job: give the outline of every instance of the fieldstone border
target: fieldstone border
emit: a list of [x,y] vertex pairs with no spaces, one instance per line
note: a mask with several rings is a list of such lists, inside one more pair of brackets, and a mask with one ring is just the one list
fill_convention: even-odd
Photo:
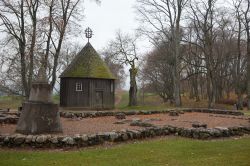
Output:
[[177,109],[159,110],[141,111],[121,111],[117,112],[111,111],[100,111],[82,112],[60,112],[60,116],[66,118],[78,118],[76,117],[87,118],[101,117],[108,116],[115,116],[121,114],[125,114],[126,116],[135,115],[142,115],[161,114],[165,114],[173,112],[176,112],[182,114],[186,112],[198,112],[203,113],[220,114],[229,115],[240,116],[244,115],[244,113],[236,111],[228,110],[213,109],[199,108],[188,108],[184,109]]
[[19,117],[17,114],[8,113],[4,113],[0,112],[0,125],[3,124],[17,124]]
[[[182,114],[186,112],[192,112],[209,113],[214,114],[229,115],[240,116],[244,115],[244,113],[236,111],[228,110],[210,109],[202,108],[187,108],[185,109],[175,109],[161,110],[141,111],[121,111],[117,112],[111,111],[101,111],[73,112],[60,112],[60,116],[64,118],[91,118],[108,116],[112,116],[121,117],[122,114],[123,118],[125,117],[123,116],[138,115],[142,115],[161,114],[173,114],[173,112],[178,114]],[[0,113],[0,124],[15,124],[17,123],[20,116],[20,113]]]
[[213,129],[195,128],[180,128],[172,126],[167,125],[162,127],[148,127],[143,129],[133,130],[127,130],[107,132],[100,133],[88,135],[82,134],[77,134],[73,136],[51,135],[23,135],[19,134],[9,135],[0,135],[0,147],[7,147],[11,148],[18,147],[46,148],[53,148],[76,147],[86,147],[90,146],[103,144],[105,142],[121,142],[129,140],[139,139],[150,138],[158,136],[173,135],[185,137],[190,138],[206,140],[209,139],[225,137],[236,136],[241,136],[245,134],[250,134],[250,127],[239,126],[227,128],[219,127]]
[[[46,148],[52,148],[75,147],[84,147],[103,144],[105,142],[121,142],[129,140],[149,138],[158,136],[173,135],[203,140],[226,137],[235,136],[240,136],[246,134],[250,134],[250,127],[241,126],[229,127],[230,128],[218,127],[212,129],[196,126],[193,128],[181,128],[167,125],[162,127],[158,127],[146,122],[142,123],[141,121],[137,122],[131,123],[131,125],[139,126],[143,126],[144,128],[136,130],[126,130],[107,132],[100,133],[88,135],[84,134],[77,134],[73,136],[61,135],[23,135],[19,134],[7,135],[0,135],[0,147],[23,147]],[[168,114],[173,111],[181,114],[187,112],[196,112],[216,114],[222,114],[220,115],[210,115],[217,117],[226,117],[223,115],[229,115],[240,116],[244,115],[244,113],[236,111],[221,110],[215,109],[198,109],[190,108],[188,109],[173,109],[157,111],[130,111],[118,112],[108,111],[86,112],[60,112],[60,116],[66,118],[91,118],[107,116],[121,116],[139,115],[162,114]],[[19,114],[0,114],[0,123],[10,123],[14,124],[17,123]],[[238,117],[241,119],[250,119],[247,117]]]

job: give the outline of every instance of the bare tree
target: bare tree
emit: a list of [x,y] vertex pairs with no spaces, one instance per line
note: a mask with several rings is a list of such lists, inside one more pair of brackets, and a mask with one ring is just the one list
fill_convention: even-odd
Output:
[[161,44],[163,45],[159,48],[155,48],[153,51],[146,55],[145,60],[145,65],[143,66],[142,73],[142,78],[145,83],[148,87],[150,86],[153,90],[157,94],[162,98],[164,102],[168,102],[169,100],[172,105],[173,99],[174,101],[173,94],[173,79],[172,74],[173,70],[173,66],[171,63],[171,55],[166,51],[170,48],[166,48],[166,44]]
[[120,63],[115,60],[112,56],[112,51],[110,50],[104,50],[102,54],[105,57],[103,57],[105,62],[108,66],[112,73],[115,77],[116,79],[115,84],[115,88],[118,89],[122,89],[125,83],[125,80],[127,76],[125,72],[123,64]]
[[[20,67],[15,68],[20,75],[22,82],[22,86],[24,90],[24,94],[27,98],[29,95],[31,84],[37,72],[40,61],[45,55],[46,65],[45,63],[46,68],[49,68],[48,62],[52,60],[54,62],[49,66],[52,66],[51,77],[51,84],[53,88],[56,81],[58,69],[58,64],[61,48],[66,34],[68,34],[71,25],[76,24],[70,21],[76,18],[80,11],[78,7],[80,0],[53,0],[49,1],[45,0],[24,0],[12,1],[2,0],[0,3],[0,27],[6,38],[2,44],[6,47],[9,45],[13,46],[17,44],[17,51],[11,51],[14,54],[15,64],[20,65]],[[7,68],[15,67],[13,64]]]
[[113,40],[109,43],[108,50],[112,51],[110,53],[110,54],[113,58],[115,60],[121,64],[129,65],[130,69],[129,70],[130,76],[130,80],[129,99],[129,106],[136,106],[137,104],[137,83],[136,79],[138,71],[137,67],[136,66],[136,61],[138,60],[137,45],[136,43],[137,37],[134,38],[127,34],[122,34],[122,32],[120,31],[118,31],[114,40]]
[[243,3],[246,5],[246,9],[243,11],[244,17],[244,23],[246,34],[246,40],[247,50],[247,54],[246,52],[247,56],[246,55],[247,59],[247,100],[248,110],[250,110],[250,1],[248,0],[246,0],[246,3]]
[[[181,32],[181,26],[180,26],[182,14],[184,9],[187,4],[188,0],[162,0],[158,1],[152,0],[137,0],[138,6],[137,4],[137,9],[139,13],[141,18],[140,18],[142,22],[146,23],[151,26],[155,30],[150,30],[147,28],[141,28],[143,32],[149,36],[149,34],[155,34],[151,31],[157,32],[155,33],[160,34],[164,38],[168,38],[171,43],[171,51],[173,55],[174,65],[173,63],[174,68],[173,73],[174,86],[174,90],[175,106],[181,106],[180,87],[180,75],[181,69],[180,54]],[[152,35],[150,38],[153,39]]]
[[236,1],[237,0],[233,1],[233,9],[235,17],[236,26],[235,30],[234,30],[237,35],[237,52],[235,62],[235,69],[232,76],[233,76],[235,91],[236,94],[238,99],[237,98],[238,107],[239,109],[243,109],[243,100],[244,86],[242,86],[242,82],[244,82],[243,78],[242,80],[242,74],[243,76],[242,68],[245,66],[242,66],[242,44],[242,40],[241,42],[243,31],[242,22],[243,18],[243,14],[241,11],[242,0]]
[[51,84],[53,88],[56,82],[58,61],[59,57],[61,48],[67,27],[71,17],[72,17],[72,15],[75,11],[78,4],[80,0],[70,1],[72,0],[60,0],[58,4],[59,5],[58,7],[59,11],[56,17],[59,17],[59,20],[55,20],[57,19],[55,18],[52,19],[59,34],[59,38],[57,44],[54,41],[53,44],[55,50],[52,74],[52,79],[50,84]]
[[214,24],[215,13],[214,8],[215,10],[215,4],[216,0],[209,0],[205,1],[192,1],[194,2],[190,5],[193,15],[193,23],[195,28],[198,41],[198,45],[203,52],[204,56],[203,60],[204,60],[206,66],[207,78],[207,85],[208,103],[208,107],[214,107],[216,98],[216,91],[215,93],[216,85],[215,72],[218,63],[218,59],[214,55],[214,50],[213,50],[215,38]]
[[[13,40],[12,39],[16,41],[18,45],[18,50],[20,55],[21,69],[21,76],[23,87],[25,94],[29,93],[28,83],[27,82],[26,75],[27,69],[25,61],[26,53],[26,44],[25,23],[25,19],[26,13],[24,7],[24,0],[19,1],[14,3],[15,2],[10,3],[9,1],[2,0],[0,3],[0,15],[1,23],[0,25],[5,28],[2,31],[10,35],[9,40]],[[9,19],[12,18],[12,20]]]

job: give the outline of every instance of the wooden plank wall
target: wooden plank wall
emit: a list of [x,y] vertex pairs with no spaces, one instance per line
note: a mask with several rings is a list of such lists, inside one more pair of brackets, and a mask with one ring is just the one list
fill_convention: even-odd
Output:
[[[61,78],[60,95],[60,105],[63,107],[81,107],[93,109],[97,109],[96,100],[96,92],[100,90],[103,94],[103,109],[113,109],[114,107],[115,94],[114,85],[114,80],[100,79],[75,78]],[[77,82],[82,83],[83,87],[83,91],[77,92],[76,89],[76,84]],[[111,86],[113,86],[113,92],[111,92]]]

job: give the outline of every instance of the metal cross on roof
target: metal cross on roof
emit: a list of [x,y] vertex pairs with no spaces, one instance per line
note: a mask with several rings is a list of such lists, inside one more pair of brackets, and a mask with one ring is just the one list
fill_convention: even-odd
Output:
[[89,39],[92,38],[93,32],[89,27],[85,30],[85,35],[87,39],[88,37],[88,41],[89,43]]

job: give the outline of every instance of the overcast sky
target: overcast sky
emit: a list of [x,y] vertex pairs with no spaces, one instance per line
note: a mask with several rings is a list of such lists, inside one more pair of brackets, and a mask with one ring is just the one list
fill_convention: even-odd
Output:
[[[90,27],[93,31],[94,35],[91,41],[92,45],[94,46],[96,50],[102,50],[106,46],[108,42],[115,37],[115,33],[120,29],[122,32],[129,33],[134,33],[139,24],[136,20],[136,15],[134,7],[136,0],[101,0],[101,4],[97,4],[94,0],[85,0],[83,5],[85,9],[84,12],[85,18],[82,24],[84,29]],[[139,43],[140,46],[144,48],[139,50],[142,54],[148,51],[147,47],[150,47],[149,42],[144,40],[144,41]],[[87,39],[83,39],[85,43]],[[83,36],[85,35],[80,35]]]
[[[90,41],[93,46],[97,51],[101,51],[105,47],[109,41],[115,37],[115,33],[120,29],[123,33],[134,33],[138,27],[140,23],[136,19],[136,13],[134,7],[137,0],[101,0],[101,4],[97,4],[94,0],[85,0],[83,6],[84,4],[84,12],[85,18],[82,25],[85,30],[89,26],[93,31],[94,35]],[[142,55],[149,51],[151,48],[149,41],[144,39],[138,43],[139,47],[139,53]],[[129,90],[129,80],[127,77],[126,83],[124,88]],[[83,33],[81,36],[84,46],[87,41]],[[128,75],[128,67],[126,67],[126,72]]]

